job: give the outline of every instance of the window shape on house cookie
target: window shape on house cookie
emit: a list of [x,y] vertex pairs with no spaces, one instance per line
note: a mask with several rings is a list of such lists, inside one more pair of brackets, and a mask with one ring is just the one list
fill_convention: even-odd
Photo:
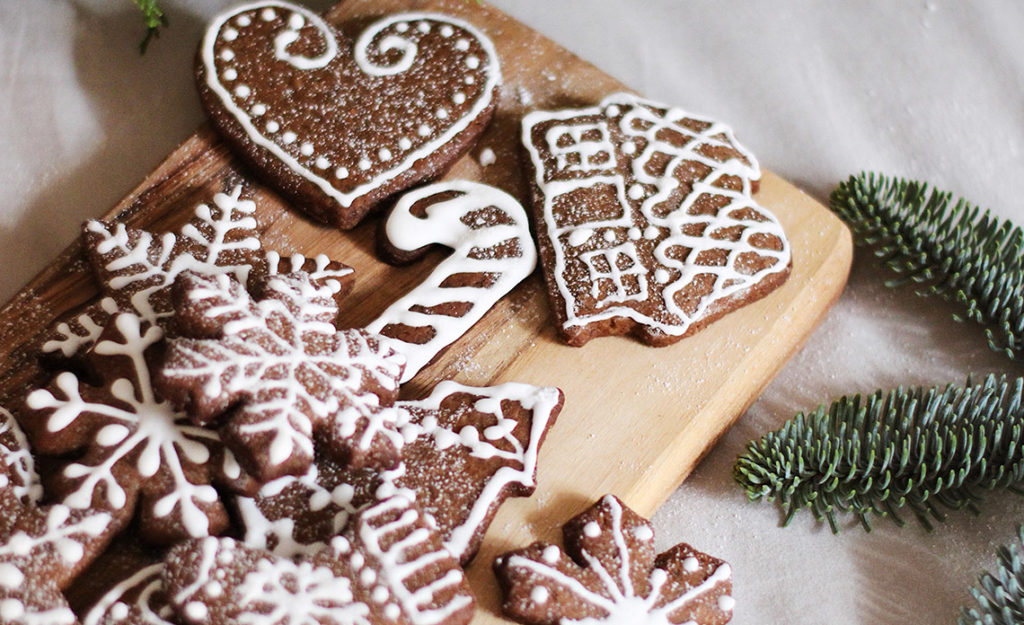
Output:
[[550,152],[556,159],[558,171],[563,173],[574,172],[590,173],[608,168],[614,165],[614,148],[607,124],[603,121],[591,124],[556,125],[549,129],[545,136]]
[[591,296],[598,300],[599,305],[616,302],[637,301],[645,301],[648,296],[647,270],[640,260],[635,245],[630,241],[614,247],[597,250],[583,254],[581,258],[590,272]]

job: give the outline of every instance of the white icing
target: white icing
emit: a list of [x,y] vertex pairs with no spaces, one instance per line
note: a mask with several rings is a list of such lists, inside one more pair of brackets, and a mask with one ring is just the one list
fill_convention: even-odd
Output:
[[[502,423],[501,404],[506,401],[518,403],[531,413],[530,433],[526,448],[522,447],[509,428],[502,439],[514,449],[511,453],[477,439],[469,445],[473,456],[484,458],[499,457],[513,459],[521,463],[521,468],[503,466],[489,479],[461,525],[452,530],[445,542],[446,548],[459,559],[468,551],[473,536],[478,532],[486,515],[504,489],[511,484],[520,484],[527,487],[535,486],[535,476],[541,440],[560,398],[558,390],[554,388],[511,383],[485,388],[468,387],[451,381],[445,381],[437,385],[429,397],[417,402],[400,403],[400,407],[437,410],[444,398],[456,393],[465,393],[484,396],[473,406],[476,410],[493,414],[498,422]],[[427,430],[422,433],[437,437],[436,431]],[[462,444],[468,443],[463,439]]]
[[[480,458],[500,458],[511,461],[490,477],[458,527],[454,527],[445,541],[445,548],[459,559],[464,556],[489,511],[507,486],[516,483],[531,489],[534,485],[540,441],[560,397],[558,390],[511,383],[489,388],[477,388],[446,381],[437,385],[429,397],[423,400],[397,403],[402,433],[407,443],[419,438],[430,439],[439,450],[455,444],[467,445],[471,455]],[[294,538],[294,521],[286,517],[272,522],[254,499],[240,497],[238,506],[245,526],[247,543],[266,549],[268,537],[276,537],[275,554],[287,556],[311,553],[323,548],[322,543],[302,544]],[[486,441],[475,438],[464,438],[439,425],[434,415],[444,399],[459,392],[479,397],[473,408],[493,417],[493,425],[484,429]],[[290,486],[300,486],[309,494],[311,509],[313,499],[331,498],[334,512],[333,525],[336,533],[342,529],[355,509],[351,502],[354,494],[351,490],[329,492],[317,483],[317,471],[313,469],[302,477],[284,477],[264,485],[259,492],[260,498],[271,499]],[[501,406],[505,402],[517,403],[530,411],[530,431],[525,448],[515,436],[516,421],[504,417]],[[412,499],[418,495],[407,488],[398,488],[395,482],[405,475],[405,464],[382,474],[383,483],[376,494],[381,500],[399,495]],[[558,558],[558,548],[554,547],[554,558]],[[421,419],[415,415],[428,415]]]
[[736,603],[734,598],[729,595],[721,595],[718,599],[718,604],[719,608],[723,611],[729,612],[734,610]]
[[47,410],[46,427],[49,432],[59,432],[76,425],[84,415],[99,415],[113,422],[98,431],[96,443],[107,448],[96,466],[73,462],[64,467],[64,477],[78,481],[76,489],[67,495],[63,503],[75,509],[88,509],[99,492],[104,493],[107,503],[117,510],[127,505],[128,497],[113,468],[135,455],[135,468],[142,478],[152,477],[160,470],[164,470],[171,487],[153,503],[152,512],[157,519],[176,513],[176,519],[190,536],[204,536],[208,531],[208,518],[204,508],[218,501],[217,491],[209,484],[195,484],[189,480],[186,465],[203,465],[210,459],[209,445],[220,446],[219,437],[214,431],[188,425],[186,416],[155,395],[145,355],[148,349],[162,339],[164,333],[157,325],[143,329],[143,322],[136,315],[125,313],[114,317],[112,322],[125,342],[109,339],[96,343],[93,349],[96,355],[116,357],[131,364],[135,380],[119,379],[110,384],[111,402],[89,401],[81,392],[79,379],[71,372],[61,373],[55,380],[59,396],[46,389],[35,390],[26,398],[26,405],[33,410]]
[[594,521],[589,521],[584,527],[584,533],[587,537],[594,538],[599,536],[601,532],[600,526]]
[[[171,339],[163,377],[195,386],[208,398],[249,395],[238,412],[246,417],[239,429],[241,435],[269,435],[268,460],[273,465],[280,464],[297,453],[312,458],[314,423],[322,423],[333,432],[329,435],[347,439],[352,448],[368,449],[379,435],[399,448],[403,441],[394,429],[395,412],[379,406],[379,397],[365,390],[366,379],[386,390],[396,388],[404,357],[390,352],[388,345],[361,331],[338,331],[333,322],[337,309],[332,286],[316,286],[308,274],[274,275],[265,284],[266,298],[255,303],[242,285],[224,275],[198,279],[189,294],[190,301],[202,304],[209,319],[231,318],[222,327],[222,338],[201,340]],[[359,438],[354,436],[357,427],[363,428]]]
[[99,336],[103,329],[102,317],[110,316],[117,312],[117,304],[115,300],[109,297],[105,297],[97,304],[98,310],[92,307],[85,312],[75,317],[76,328],[65,322],[59,322],[54,330],[61,338],[48,341],[42,347],[43,353],[54,353],[59,351],[64,357],[68,358],[91,346]]
[[556,546],[550,545],[545,547],[542,553],[542,559],[549,564],[554,564],[560,559],[560,549]]
[[[503,296],[532,272],[536,264],[536,250],[529,232],[529,224],[525,211],[515,198],[493,187],[465,180],[457,180],[427,186],[403,195],[388,218],[386,232],[390,244],[401,250],[412,251],[429,245],[438,244],[453,248],[454,252],[438,266],[425,282],[395,302],[366,328],[378,334],[389,324],[404,324],[415,327],[428,326],[434,330],[433,336],[424,344],[395,343],[408,360],[401,382],[408,381],[443,349],[467,331]],[[441,287],[442,282],[458,273],[490,273],[499,276],[489,287]],[[469,212],[495,207],[513,223],[474,228],[462,221]],[[415,306],[431,307],[450,302],[469,302],[472,306],[464,315],[457,317],[412,311]],[[521,255],[509,258],[470,257],[471,252],[478,253],[511,240],[517,243]],[[433,203],[426,208],[426,218],[416,217],[411,210],[416,203],[436,195],[455,191],[457,196]]]
[[[326,23],[312,12],[291,3],[272,0],[232,8],[210,22],[203,40],[200,55],[204,66],[207,85],[255,144],[268,150],[293,172],[312,183],[343,207],[348,207],[357,199],[403,175],[416,163],[448,143],[477,119],[492,103],[494,90],[501,80],[498,56],[492,42],[476,27],[460,19],[434,13],[408,13],[388,16],[370,25],[356,41],[352,55],[360,69],[369,75],[382,78],[412,70],[417,64],[417,46],[413,38],[423,36],[423,28],[418,29],[421,35],[409,34],[407,22],[416,20],[429,31],[431,22],[463,32],[475,40],[485,58],[472,57],[476,63],[467,62],[471,69],[483,74],[486,81],[477,99],[456,119],[451,120],[439,134],[391,162],[390,166],[350,191],[344,193],[257,128],[248,112],[236,102],[231,93],[223,84],[214,60],[216,46],[222,38],[222,27],[234,17],[266,6],[279,8],[286,15],[300,15],[320,32],[326,43],[326,49],[321,56],[311,59],[289,55],[287,48],[298,36],[297,31],[289,25],[275,37],[275,54],[302,71],[326,67],[338,54],[336,37]],[[398,49],[402,57],[391,66],[375,65],[369,58],[375,44],[377,54]],[[469,50],[469,39],[461,38],[455,42],[456,50]],[[265,8],[262,15],[265,20],[268,11],[275,15],[267,22],[277,18],[272,8]],[[377,37],[392,28],[403,36],[390,34]],[[429,128],[421,136],[426,139],[431,133]],[[277,130],[266,130],[272,134]]]
[[683,563],[683,567],[686,572],[693,572],[697,571],[700,567],[699,560],[695,557],[691,556],[684,559]]
[[[0,406],[0,477],[5,478],[3,488],[10,488],[14,496],[26,503],[38,503],[43,493],[42,487],[35,470],[34,460],[26,437],[21,428],[11,413],[4,408]],[[10,447],[2,441],[2,437],[9,437],[13,440]]]
[[[379,578],[390,590],[405,616],[415,625],[439,625],[473,602],[469,595],[450,592],[464,581],[462,570],[456,566],[452,569],[424,584],[421,579],[414,588],[411,582],[452,555],[445,551],[424,551],[423,547],[431,539],[431,532],[423,527],[415,528],[419,516],[404,497],[399,496],[377,504],[362,513],[356,530],[366,552],[379,562]],[[383,521],[404,508],[397,520]],[[385,612],[393,619],[398,615],[388,606]]]
[[[88,222],[85,228],[100,238],[95,251],[102,256],[115,256],[102,269],[114,273],[127,271],[131,273],[115,276],[108,284],[110,291],[129,291],[132,310],[144,321],[157,325],[174,311],[157,309],[154,296],[173,283],[177,276],[186,271],[206,275],[230,273],[243,282],[247,280],[251,269],[250,264],[229,264],[225,261],[235,255],[260,249],[260,241],[254,235],[257,224],[253,217],[256,207],[254,201],[241,199],[242,187],[237,185],[229,194],[217,193],[212,200],[218,211],[216,216],[207,204],[199,204],[195,211],[195,219],[201,223],[203,230],[193,223],[186,224],[179,235],[168,233],[158,236],[141,230],[137,243],[131,242],[127,228],[121,223],[111,228],[99,221]],[[202,249],[198,257],[190,253],[176,253],[175,248],[179,240],[197,245]],[[246,235],[235,240],[231,238],[240,231]],[[94,333],[98,338],[100,328]]]
[[[536,169],[535,181],[543,193],[544,229],[554,244],[555,258],[551,270],[557,290],[565,302],[565,327],[577,326],[624,316],[671,336],[683,335],[713,304],[789,267],[790,248],[778,220],[752,200],[751,182],[761,176],[754,157],[736,142],[730,127],[624,93],[610,95],[597,108],[531,113],[523,119],[522,138]],[[649,317],[627,303],[648,299],[647,268],[618,272],[608,269],[605,260],[614,268],[617,260],[635,255],[626,248],[610,250],[601,262],[587,262],[590,289],[585,290],[594,298],[608,285],[608,294],[597,302],[599,311],[580,313],[577,292],[565,281],[568,250],[557,242],[568,240],[576,229],[640,227],[645,221],[644,239],[657,241],[652,254],[663,269],[676,272],[674,281],[665,272],[656,275],[660,300],[664,302],[664,312]],[[623,211],[620,216],[576,224],[558,225],[553,210],[560,196],[599,185],[613,186]],[[655,210],[680,184],[672,174],[687,161],[707,166],[711,173],[697,182],[675,211]],[[685,312],[677,303],[674,296],[704,273],[715,277],[713,291],[701,299],[695,311]],[[704,193],[728,198],[728,203],[714,215],[689,215],[688,210]],[[774,259],[774,264],[750,276],[736,270],[737,259],[747,252]],[[617,160],[610,124],[617,124],[617,129],[634,149],[622,149],[631,173],[626,178],[615,170]],[[555,159],[556,172],[545,171],[545,161],[531,134],[537,124],[562,121],[550,127],[544,135],[545,148]],[[684,229],[700,226],[707,235],[737,225],[743,228],[739,242],[684,234]],[[723,163],[704,155],[701,150],[707,146],[725,146],[739,151],[747,162],[735,157]],[[729,261],[723,266],[708,266],[696,262],[703,250],[726,249]],[[751,245],[753,235],[769,235],[783,242],[781,251]],[[668,157],[662,176],[651,175],[645,166],[658,155]],[[726,175],[741,178],[744,187],[736,192],[715,185]],[[691,139],[682,147],[663,141],[662,130]],[[749,208],[764,216],[763,220],[737,218],[732,213]],[[709,125],[699,133],[680,123],[686,117]],[[691,249],[684,258],[673,257],[673,250]],[[637,209],[631,201],[643,201]]]
[[350,580],[338,576],[329,568],[302,561],[298,562],[283,558],[260,559],[255,570],[249,572],[239,586],[235,594],[239,608],[249,610],[239,614],[238,625],[274,625],[278,624],[311,625],[322,623],[333,623],[359,625],[368,622],[369,608],[365,604],[354,601]]
[[534,603],[541,605],[545,604],[548,600],[550,596],[550,591],[546,587],[540,586],[536,586],[531,590],[530,597]]
[[485,167],[495,164],[497,159],[494,151],[490,148],[485,148],[480,151],[478,159],[480,164]]
[[[505,560],[504,566],[529,573],[517,579],[531,583],[530,596],[535,603],[544,603],[537,600],[537,588],[543,588],[547,591],[557,590],[571,594],[582,603],[599,609],[605,613],[602,617],[576,620],[564,618],[559,621],[561,625],[669,625],[675,621],[668,620],[673,613],[701,599],[731,577],[731,570],[728,564],[723,564],[697,584],[685,586],[677,596],[663,595],[668,577],[666,571],[656,568],[650,572],[648,580],[649,592],[645,595],[638,593],[632,583],[632,560],[626,541],[622,507],[615,498],[605,497],[601,504],[611,520],[610,527],[603,528],[611,534],[615,548],[615,557],[596,557],[583,545],[580,554],[601,585],[596,591],[582,584],[580,579],[560,571],[556,565],[557,558],[547,558],[549,547],[545,548],[540,562],[521,555],[512,555]],[[728,595],[721,595],[715,604],[723,611],[730,611],[734,603]],[[606,565],[614,567],[610,571]]]

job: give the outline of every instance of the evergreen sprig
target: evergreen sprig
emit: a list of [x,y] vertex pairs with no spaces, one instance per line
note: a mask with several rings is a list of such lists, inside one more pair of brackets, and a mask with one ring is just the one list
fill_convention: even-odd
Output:
[[979,585],[970,589],[979,606],[961,609],[960,625],[1018,625],[1024,622],[1024,548],[1024,526],[1019,526],[1018,531],[1018,542],[1002,546],[998,551],[998,564],[995,573],[986,573],[979,578]]
[[911,282],[919,283],[918,294],[937,295],[962,305],[965,311],[953,317],[960,321],[971,320],[986,326],[989,345],[1013,359],[1024,355],[1024,232],[1010,221],[1003,221],[960,198],[953,203],[952,193],[932,189],[925,183],[890,178],[877,173],[861,173],[840,184],[831,196],[830,206],[852,229],[858,242],[873,247],[875,253],[898,277],[886,283],[890,286]]
[[154,38],[159,37],[161,27],[167,26],[168,21],[164,13],[158,4],[157,0],[133,0],[141,12],[147,29],[146,35],[140,44],[140,53],[145,54],[149,44]]
[[976,508],[979,491],[1006,488],[1024,495],[1024,410],[1021,405],[1024,379],[989,376],[976,385],[969,378],[965,386],[898,388],[894,391],[844,397],[807,415],[800,413],[780,429],[750,443],[734,467],[734,479],[747,490],[749,499],[777,499],[786,514],[784,524],[788,524],[799,509],[810,508],[819,521],[826,518],[833,532],[839,532],[835,513],[853,513],[870,532],[869,516],[888,516],[903,526],[897,510],[908,507],[921,524],[931,530],[931,519],[944,520],[943,509]]

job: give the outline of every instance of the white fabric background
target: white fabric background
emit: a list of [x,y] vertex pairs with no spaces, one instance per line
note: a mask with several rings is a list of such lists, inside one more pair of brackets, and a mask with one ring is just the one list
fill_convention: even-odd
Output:
[[[864,168],[929,179],[1024,225],[1024,4],[1013,1],[946,2],[701,0],[494,0],[496,4],[647,95],[726,120],[765,165],[823,201],[838,181]],[[838,538],[805,515],[783,530],[773,505],[749,504],[731,477],[732,463],[747,441],[779,426],[792,415],[842,394],[898,385],[962,381],[968,372],[1001,371],[1020,376],[1023,368],[987,351],[980,330],[951,321],[951,306],[880,287],[883,274],[860,254],[845,294],[806,346],[655,517],[662,547],[684,540],[730,561],[735,569],[736,623],[951,623],[978,571],[993,564],[995,545],[1009,540],[1024,517],[1024,500],[1002,493],[990,496],[979,518],[962,511],[930,535],[913,525],[902,530],[881,519],[871,535],[848,523]],[[219,1],[164,0],[172,25],[144,58],[135,53],[142,26],[128,0],[0,0],[0,265],[0,298],[6,300],[74,238],[82,220],[106,212],[202,121],[192,84],[192,56],[204,22],[227,3]]]

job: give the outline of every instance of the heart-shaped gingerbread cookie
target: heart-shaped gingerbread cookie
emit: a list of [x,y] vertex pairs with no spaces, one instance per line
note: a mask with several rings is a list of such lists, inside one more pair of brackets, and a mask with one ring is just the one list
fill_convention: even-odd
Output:
[[315,219],[351,229],[378,201],[417,182],[436,177],[468,149],[492,116],[501,71],[493,43],[474,26],[452,17],[425,12],[390,15],[370,25],[353,41],[312,12],[286,2],[270,1],[241,6],[216,18],[208,28],[197,59],[197,79],[202,100],[212,122],[235,152],[265,179]]

